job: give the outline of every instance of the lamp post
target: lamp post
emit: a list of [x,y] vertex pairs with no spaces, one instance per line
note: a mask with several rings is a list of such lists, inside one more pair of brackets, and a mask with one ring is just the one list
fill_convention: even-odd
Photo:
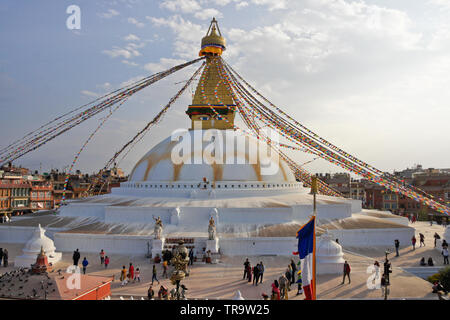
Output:
[[[180,294],[180,284],[183,279],[188,275],[187,266],[189,262],[189,258],[187,249],[184,245],[184,241],[180,240],[177,248],[176,248],[174,256],[171,260],[175,267],[175,269],[172,274],[170,279],[173,285],[176,285],[176,291],[175,296],[177,300],[184,299],[184,294]],[[185,290],[183,287],[183,292]]]
[[390,253],[387,249],[385,252],[384,272],[384,277],[385,281],[384,283],[385,289],[384,300],[387,300],[388,296],[388,286],[390,286],[390,282],[389,275],[392,271],[390,269],[391,265],[388,259],[388,254]]

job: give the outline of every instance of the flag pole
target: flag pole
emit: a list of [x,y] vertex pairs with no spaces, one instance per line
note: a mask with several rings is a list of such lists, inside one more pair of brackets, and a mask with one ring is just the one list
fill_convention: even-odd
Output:
[[317,176],[312,176],[311,181],[311,191],[313,195],[313,209],[314,225],[314,229],[313,250],[313,267],[312,265],[313,273],[313,286],[312,299],[316,301],[316,227],[317,211],[316,196],[318,189],[318,185]]

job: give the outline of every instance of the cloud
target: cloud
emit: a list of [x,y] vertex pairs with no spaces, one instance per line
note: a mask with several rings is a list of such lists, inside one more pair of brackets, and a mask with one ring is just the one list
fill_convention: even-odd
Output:
[[[271,11],[281,9],[287,9],[288,7],[288,1],[286,0],[251,0],[252,3],[256,5],[264,6],[268,7],[269,11]],[[292,1],[290,1],[289,4],[292,4]]]
[[223,17],[223,16],[220,11],[217,10],[212,8],[208,8],[210,9],[202,9],[202,10],[195,13],[194,16],[199,19],[201,20],[205,20],[212,19],[212,17],[220,18]]
[[[283,6],[269,1],[248,1],[249,5],[258,5],[271,12],[278,8],[276,18],[269,19],[255,27],[230,28],[220,27],[227,41],[227,49],[223,56],[245,79],[276,104],[322,136],[383,170],[391,169],[395,158],[397,168],[409,165],[408,161],[432,162],[438,152],[429,150],[427,154],[419,155],[414,149],[432,139],[439,141],[439,129],[446,126],[440,115],[438,120],[434,115],[450,114],[444,108],[442,103],[450,94],[445,88],[445,83],[450,81],[449,33],[447,28],[436,28],[429,41],[425,41],[424,36],[416,21],[406,11],[359,1],[327,0],[306,0],[282,2]],[[193,59],[199,48],[199,39],[204,36],[207,26],[197,24],[183,16],[175,15],[164,18],[147,17],[154,26],[169,28],[173,34],[173,55],[175,59]],[[385,154],[395,154],[400,144],[406,157],[386,157]],[[423,128],[428,134],[420,133],[409,128]],[[328,168],[324,163],[320,163],[320,168]],[[303,156],[297,153],[294,158],[298,159]],[[434,122],[440,125],[426,125]],[[428,108],[425,115],[424,105]]]
[[96,86],[98,87],[104,89],[102,90],[107,90],[111,89],[111,83],[107,82],[104,83]]
[[101,18],[109,19],[120,14],[119,12],[113,9],[109,9],[107,12],[98,14]]
[[81,93],[83,95],[89,97],[94,97],[96,98],[100,96],[100,94],[90,91],[86,90],[82,90]]
[[145,17],[155,26],[158,27],[167,27],[174,33],[175,37],[173,50],[173,55],[187,60],[191,60],[196,57],[199,49],[199,41],[205,34],[207,30],[207,27],[196,24],[177,15],[166,18]]
[[239,10],[243,8],[248,6],[249,4],[249,3],[245,1],[240,1],[242,2],[238,2],[235,6],[237,10]]
[[123,38],[126,41],[139,41],[140,39],[139,37],[133,34],[129,34]]
[[160,5],[161,8],[167,9],[174,12],[188,13],[192,13],[197,11],[201,9],[201,7],[197,1],[193,0],[164,0]]
[[138,50],[129,44],[124,48],[121,48],[116,46],[112,48],[114,49],[109,50],[105,50],[101,51],[105,54],[106,54],[112,58],[123,57],[126,59],[129,59],[136,56],[140,56],[141,54]]
[[121,62],[128,65],[133,66],[138,66],[138,64],[132,61],[124,60],[121,61]]
[[148,63],[144,65],[144,69],[151,72],[151,73],[155,73],[166,70],[176,65],[182,64],[182,63],[186,62],[185,60],[177,59],[165,58],[161,58],[159,62],[157,63]]
[[136,19],[132,17],[129,17],[127,21],[132,24],[133,24],[139,28],[143,28],[145,25],[144,23],[140,22]]

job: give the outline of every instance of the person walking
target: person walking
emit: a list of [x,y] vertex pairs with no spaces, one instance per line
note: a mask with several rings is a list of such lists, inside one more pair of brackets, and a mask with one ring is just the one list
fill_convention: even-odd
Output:
[[257,265],[253,267],[253,285],[257,286],[258,285],[259,277],[259,264],[257,264]]
[[260,283],[264,282],[263,281],[263,277],[265,269],[262,261],[260,261],[259,266],[259,271]]
[[376,282],[379,278],[379,273],[380,265],[378,261],[375,261],[374,264],[375,276],[372,282],[374,285]]
[[9,255],[8,250],[5,248],[3,251],[3,263],[4,267],[8,267],[8,263]]
[[272,293],[271,300],[280,300],[280,295],[279,284],[277,280],[274,280],[274,281],[271,286],[272,286]]
[[278,280],[279,284],[280,291],[280,295],[282,300],[288,300],[288,291],[290,290],[289,286],[290,282],[288,278],[287,280],[286,274],[282,274]]
[[106,255],[104,262],[105,270],[107,268],[110,262],[110,258],[107,256]]
[[444,239],[442,242],[441,246],[443,247],[441,248],[448,248],[448,244],[446,240]]
[[400,243],[398,239],[395,239],[394,241],[396,253],[396,257],[400,256],[399,255],[399,247]]
[[86,274],[86,269],[88,265],[89,264],[87,259],[86,258],[85,256],[82,262],[83,272],[83,274]]
[[436,231],[433,237],[434,237],[434,248],[436,248],[437,244],[437,240],[441,238],[437,232]]
[[140,269],[138,268],[137,267],[135,273],[134,277],[134,280],[132,281],[136,281],[136,279],[139,283],[140,281]]
[[346,276],[348,277],[349,283],[349,284],[351,283],[350,274],[351,270],[350,266],[346,260],[343,267],[343,279],[342,284],[344,284]]
[[127,270],[125,266],[123,266],[121,272],[120,280],[121,282],[121,286],[122,286],[126,285],[127,281],[126,279],[127,274]]
[[425,239],[425,236],[421,233],[419,233],[420,241],[420,247],[422,247],[422,243],[424,247],[425,245],[425,241],[424,243]]
[[244,265],[244,269],[243,280],[247,278],[248,278],[248,267],[250,263],[247,257],[246,259],[243,265]]
[[413,246],[413,250],[415,250],[416,238],[414,234],[411,240],[412,246]]
[[290,265],[289,264],[288,267],[285,272],[285,276],[287,280],[287,286],[289,292],[290,290],[291,281],[292,269]]
[[133,267],[132,263],[129,263],[128,275],[129,281],[130,282],[134,280],[134,265]]
[[247,268],[247,272],[248,282],[250,282],[251,284],[252,280],[252,268],[250,263],[249,263]]
[[76,266],[78,266],[78,263],[80,258],[80,254],[79,249],[76,249],[73,254],[73,264]]
[[193,248],[191,248],[189,252],[189,264],[192,265],[193,265],[194,259],[194,255]]
[[101,253],[99,253],[101,265],[102,265],[104,264],[105,254],[104,250],[102,248],[100,252]]
[[168,278],[168,272],[167,274],[168,267],[168,263],[166,259],[164,262],[163,260],[163,272],[162,277],[166,276],[164,277]]
[[296,265],[293,259],[291,259],[291,269],[292,273],[291,278],[291,284],[294,284],[296,281],[295,277],[297,269]]
[[153,286],[153,282],[156,280],[158,283],[159,284],[160,284],[159,280],[157,278],[157,271],[156,266],[157,265],[153,264],[152,277],[152,284]]
[[0,267],[3,263],[3,248],[0,248]]
[[449,264],[449,253],[447,247],[444,247],[442,250],[442,254],[444,258],[444,265]]
[[416,217],[414,214],[412,218],[411,221],[412,219],[412,223],[413,225],[416,221]]

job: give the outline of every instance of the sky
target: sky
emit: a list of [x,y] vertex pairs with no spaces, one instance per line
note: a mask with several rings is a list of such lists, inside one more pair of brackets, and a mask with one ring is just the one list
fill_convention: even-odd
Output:
[[[1,0],[0,6],[0,148],[59,115],[133,81],[198,57],[200,43],[214,15],[228,44],[222,57],[251,84],[270,100],[304,125],[349,153],[381,170],[390,172],[421,164],[425,167],[450,168],[450,89],[450,0],[377,0],[356,1],[332,0],[117,0],[113,1],[63,0],[29,1],[21,0]],[[159,112],[195,70],[194,66],[178,72],[134,95],[117,111],[82,152],[75,168],[90,173],[98,171],[128,140]],[[43,147],[17,160],[15,164],[45,172],[53,168],[63,170],[71,164],[77,151],[105,115],[90,120],[50,142]],[[191,127],[185,112],[192,99],[193,85],[177,102],[158,126],[154,127],[119,165],[129,173],[137,161],[149,150],[176,129]],[[343,172],[340,168],[319,159],[303,167],[312,172]],[[66,22],[70,15],[66,11],[71,4],[80,7],[80,29],[67,29]],[[310,155],[298,152],[289,154],[300,164],[314,158]]]

